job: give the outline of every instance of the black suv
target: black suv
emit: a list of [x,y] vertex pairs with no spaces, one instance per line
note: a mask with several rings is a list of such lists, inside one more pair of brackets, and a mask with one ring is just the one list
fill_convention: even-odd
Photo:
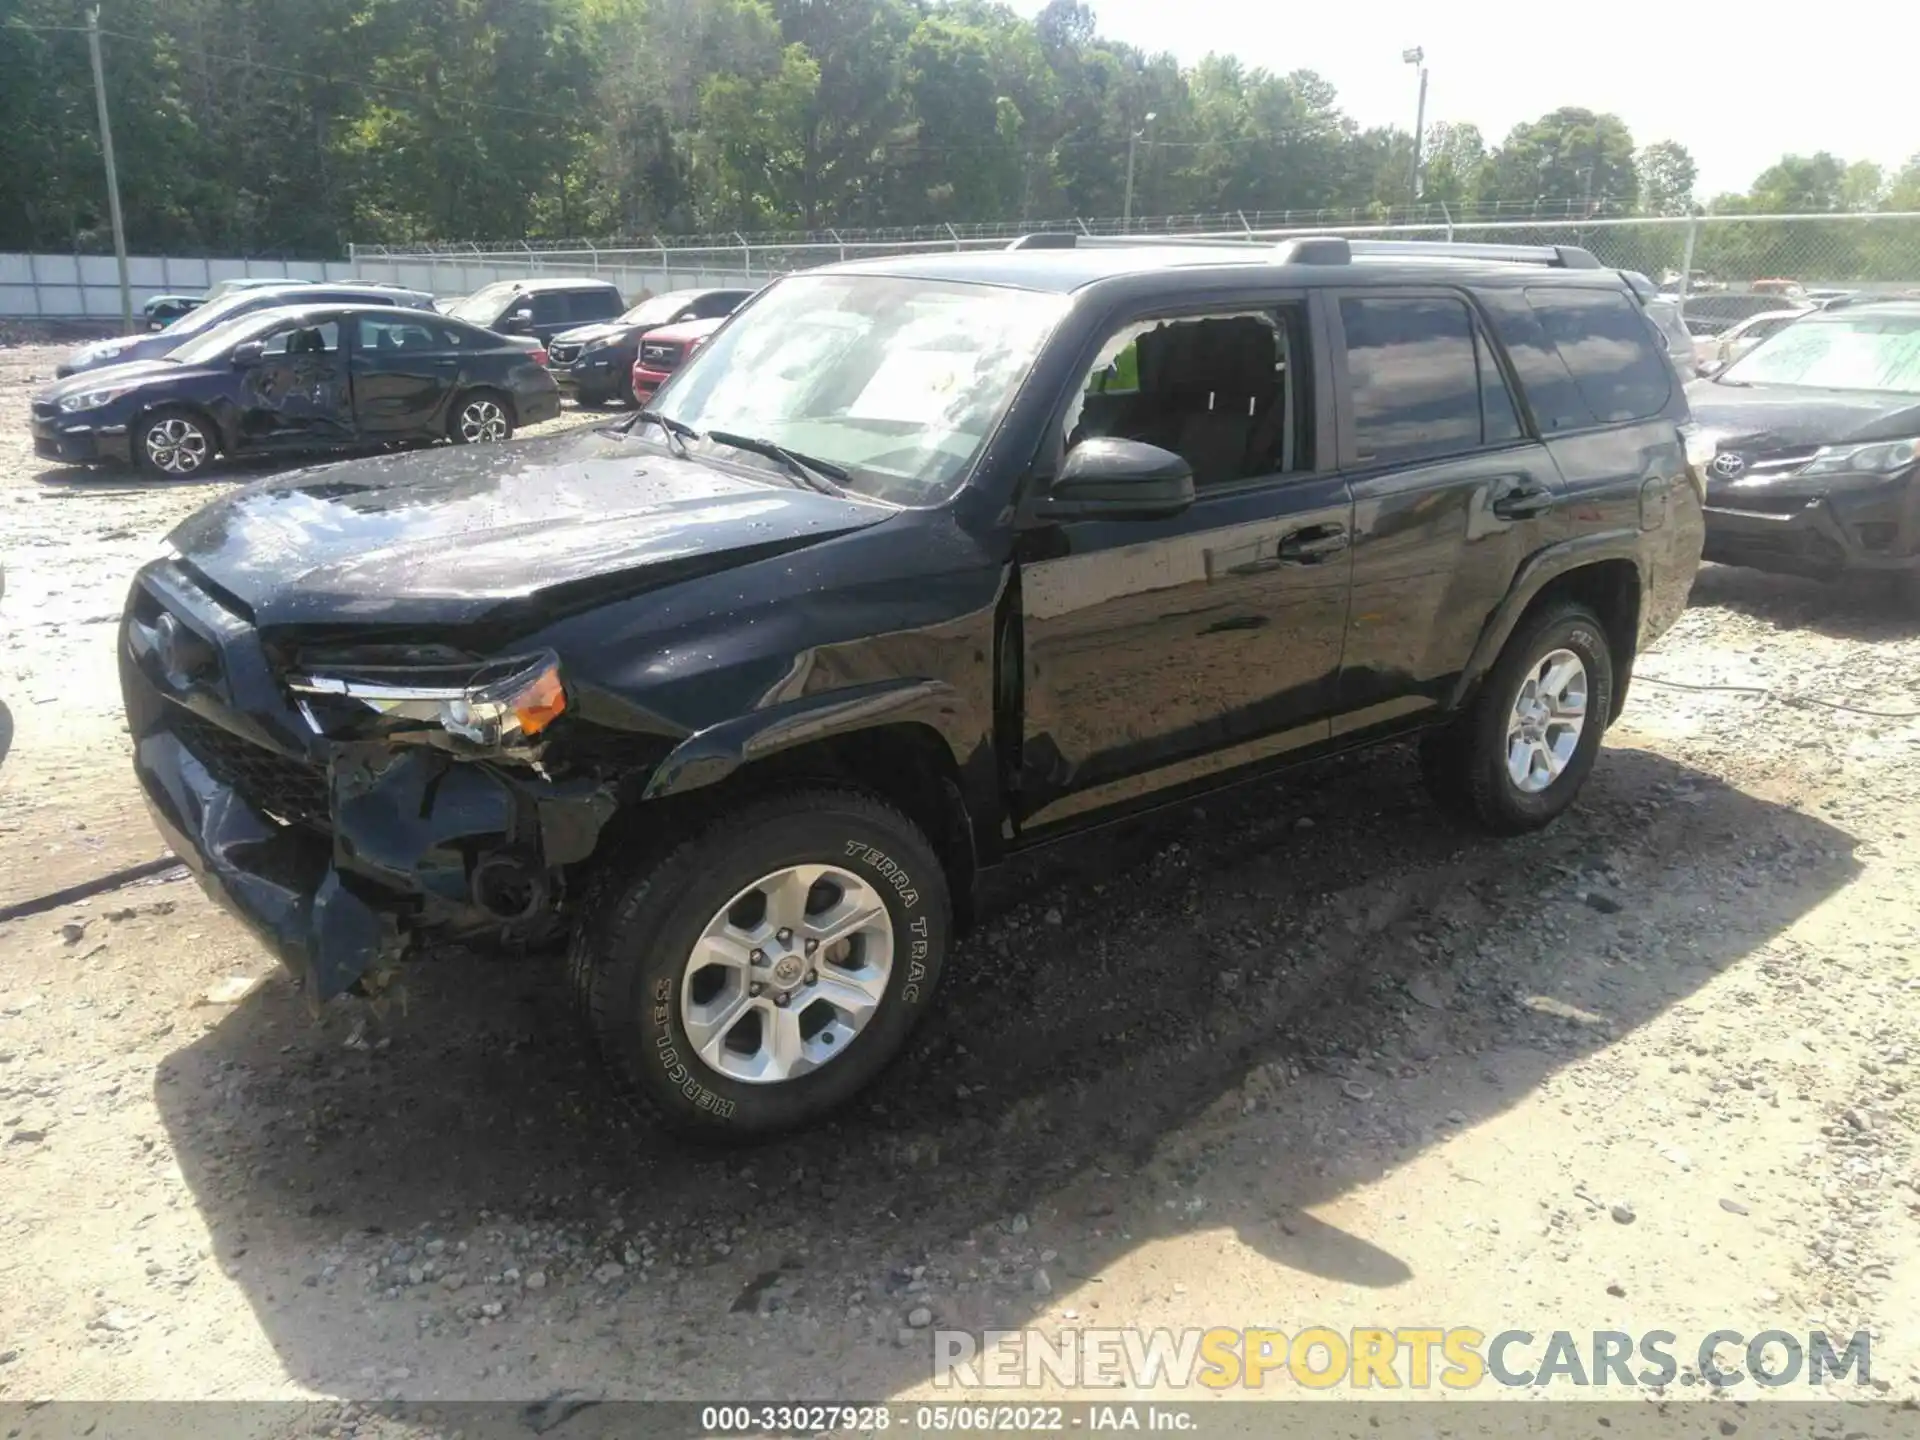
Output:
[[550,362],[556,381],[582,405],[600,404],[618,397],[633,402],[632,373],[643,337],[652,330],[693,320],[725,318],[754,293],[750,288],[670,291],[644,300],[615,319],[571,329],[555,336],[550,346]]
[[139,782],[166,840],[322,1000],[385,987],[409,944],[467,930],[570,931],[569,979],[603,1055],[677,1126],[748,1136],[824,1115],[874,1077],[929,1006],[981,870],[1033,845],[1329,752],[1417,735],[1436,799],[1497,834],[1543,827],[1571,806],[1624,699],[1635,655],[1683,609],[1702,549],[1702,478],[1681,384],[1630,288],[1581,250],[1496,250],[1308,238],[1275,246],[1072,244],[1049,238],[995,253],[924,255],[801,272],[762,290],[624,424],[476,452],[430,451],[271,479],[221,499],[182,524],[134,582],[118,650]]
[[559,333],[587,323],[610,320],[627,308],[617,287],[604,280],[553,278],[493,282],[448,307],[445,313],[456,319],[503,334],[532,336],[548,346]]

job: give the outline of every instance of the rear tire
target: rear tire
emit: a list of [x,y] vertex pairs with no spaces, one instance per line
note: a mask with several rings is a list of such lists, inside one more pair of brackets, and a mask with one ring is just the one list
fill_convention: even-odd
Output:
[[816,788],[779,794],[720,813],[669,852],[605,874],[590,892],[569,951],[569,978],[579,1010],[604,1061],[675,1130],[696,1138],[740,1141],[789,1132],[824,1119],[865,1087],[895,1056],[930,1006],[952,933],[951,901],[940,860],[916,826],[893,808],[856,790]]
[[185,479],[201,474],[218,454],[217,431],[204,416],[183,407],[163,407],[146,416],[135,425],[131,440],[132,455],[136,468],[145,473],[171,479]]
[[459,396],[452,408],[448,430],[449,438],[455,444],[495,443],[511,439],[514,432],[514,422],[511,404],[503,395],[493,391],[477,390]]
[[1421,748],[1422,774],[1429,792],[1441,808],[1495,835],[1518,835],[1546,827],[1572,806],[1594,765],[1611,711],[1614,689],[1614,662],[1604,626],[1588,607],[1565,601],[1527,619],[1514,634],[1468,709],[1451,725],[1424,738]]

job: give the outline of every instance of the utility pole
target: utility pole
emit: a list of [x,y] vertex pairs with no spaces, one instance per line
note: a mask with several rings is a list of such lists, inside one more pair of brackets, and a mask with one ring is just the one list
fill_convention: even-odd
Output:
[[101,139],[108,189],[109,209],[117,266],[124,334],[131,334],[133,329],[128,260],[103,68],[100,36],[98,24],[99,10],[98,5],[88,8],[87,31],[92,73],[95,88]]
[[1133,202],[1136,147],[1156,117],[1157,112],[1149,112],[1145,115],[1141,128],[1130,131],[1123,217],[1123,231],[1130,233]]
[[1413,201],[1417,204],[1423,196],[1422,172],[1422,156],[1424,136],[1424,118],[1428,85],[1428,71],[1424,63],[1424,48],[1417,46],[1403,51],[1403,62],[1418,67],[1419,78],[1416,123],[1414,128],[1411,188]]

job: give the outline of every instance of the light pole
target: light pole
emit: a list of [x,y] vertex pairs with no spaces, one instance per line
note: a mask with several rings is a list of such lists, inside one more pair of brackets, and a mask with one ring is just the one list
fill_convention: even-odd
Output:
[[110,219],[116,257],[124,334],[132,334],[132,317],[127,250],[103,69],[98,21],[100,8],[96,5],[87,11],[87,31],[91,67],[96,95],[99,128],[107,183]]
[[1427,95],[1428,77],[1423,47],[1416,46],[1402,51],[1403,62],[1417,67],[1419,80],[1416,119],[1413,135],[1412,177],[1411,184],[1413,201],[1417,203],[1422,197],[1422,155],[1424,132],[1424,115]]
[[1148,111],[1140,127],[1130,132],[1123,216],[1123,231],[1130,232],[1133,201],[1136,148],[1139,142],[1146,136],[1147,130],[1156,118],[1157,112]]

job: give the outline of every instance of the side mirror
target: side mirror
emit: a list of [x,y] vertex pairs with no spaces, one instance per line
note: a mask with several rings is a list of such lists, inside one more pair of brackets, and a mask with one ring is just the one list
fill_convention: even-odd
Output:
[[1141,442],[1096,436],[1080,442],[1067,455],[1061,471],[1034,512],[1041,518],[1052,520],[1091,519],[1153,519],[1176,515],[1192,505],[1195,495],[1191,465],[1178,454]]
[[245,368],[261,361],[266,353],[265,341],[254,340],[237,345],[231,354],[231,362],[234,368]]
[[524,333],[531,328],[533,316],[531,309],[523,308],[510,313],[500,327],[507,333]]
[[1699,363],[1696,367],[1697,374],[1702,378],[1710,378],[1716,375],[1727,367],[1724,363],[1716,359]]

